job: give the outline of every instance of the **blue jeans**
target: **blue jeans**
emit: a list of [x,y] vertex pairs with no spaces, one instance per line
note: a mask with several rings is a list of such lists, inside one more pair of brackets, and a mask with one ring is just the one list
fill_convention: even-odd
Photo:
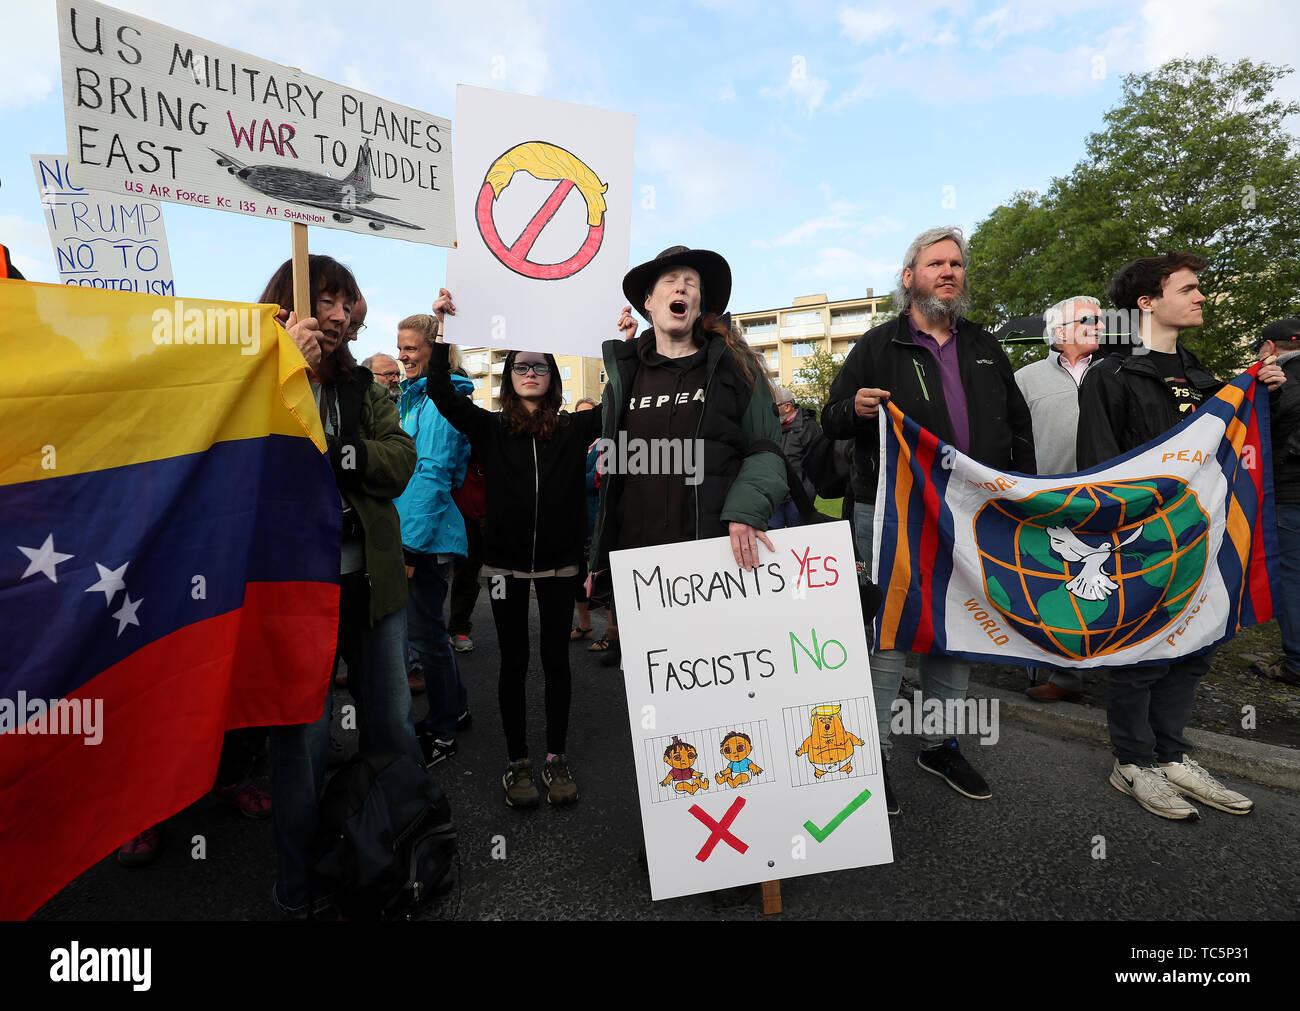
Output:
[[798,508],[792,500],[787,500],[777,510],[769,520],[769,529],[779,529],[804,525],[803,520],[799,513]]
[[[402,608],[370,625],[368,584],[362,572],[342,576],[337,654],[347,664],[349,689],[356,698],[361,752],[371,753],[394,752],[408,755],[423,766],[423,757],[415,737],[405,663],[406,615]],[[322,908],[326,888],[310,874],[311,847],[318,828],[318,804],[328,759],[333,697],[328,690],[323,711],[314,723],[270,728],[270,759],[273,795],[272,822],[277,852],[276,900],[282,909],[293,915],[305,914],[311,906]]]
[[468,709],[468,698],[444,621],[443,610],[449,587],[451,563],[437,563],[436,556],[407,553],[407,561],[414,570],[410,579],[406,614],[410,647],[425,673],[429,710],[420,728],[430,731],[436,740],[449,743],[455,739],[457,718]]
[[1293,670],[1300,671],[1300,504],[1279,503],[1276,507],[1279,549],[1279,583],[1280,599],[1275,599],[1274,608],[1280,628],[1285,661]]
[[[870,655],[871,671],[880,742],[883,754],[888,757],[891,750],[890,727],[893,702],[900,690],[907,655],[901,650],[873,650]],[[965,700],[971,667],[967,661],[937,653],[919,654],[918,663],[921,681],[922,701],[928,698]],[[866,563],[865,575],[869,577],[872,560],[872,545],[874,526],[874,507],[870,504],[858,502],[854,504],[854,530],[859,554]],[[921,734],[922,747],[936,747],[946,738],[956,736],[956,713],[945,706],[943,736]],[[869,643],[873,641],[874,629],[868,625],[867,638]]]

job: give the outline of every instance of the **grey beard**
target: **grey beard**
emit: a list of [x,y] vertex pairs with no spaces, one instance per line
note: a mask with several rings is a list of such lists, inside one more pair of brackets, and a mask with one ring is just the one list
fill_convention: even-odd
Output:
[[952,319],[964,316],[970,305],[970,297],[968,289],[964,288],[957,295],[953,296],[951,300],[945,301],[936,295],[914,296],[912,301],[914,305],[922,315],[929,319],[936,319],[942,317],[948,317]]

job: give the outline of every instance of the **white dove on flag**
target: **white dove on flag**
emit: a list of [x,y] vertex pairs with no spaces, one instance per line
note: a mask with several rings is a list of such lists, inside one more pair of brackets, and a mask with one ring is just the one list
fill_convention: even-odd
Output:
[[1067,526],[1046,527],[1051,550],[1065,561],[1083,563],[1083,570],[1065,584],[1066,590],[1082,600],[1099,601],[1104,599],[1120,586],[1102,568],[1111,554],[1135,540],[1141,533],[1143,528],[1139,526],[1124,540],[1113,546],[1111,540],[1103,541],[1099,547],[1092,547],[1081,541]]

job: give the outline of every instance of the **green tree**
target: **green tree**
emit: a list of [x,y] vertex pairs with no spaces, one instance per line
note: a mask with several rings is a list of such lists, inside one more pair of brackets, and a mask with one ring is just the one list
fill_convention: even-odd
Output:
[[[1211,261],[1199,279],[1207,297],[1203,327],[1183,335],[1209,369],[1226,377],[1248,360],[1249,346],[1266,322],[1295,313],[1300,296],[1300,233],[1295,214],[1300,201],[1300,150],[1283,120],[1300,112],[1300,103],[1277,100],[1273,89],[1292,69],[1243,60],[1233,65],[1209,58],[1172,60],[1151,73],[1125,76],[1121,104],[1104,114],[1105,128],[1088,136],[1085,156],[1067,177],[1052,180],[1045,193],[1019,192],[980,223],[971,236],[972,316],[993,327],[1015,316],[1039,313],[1063,297],[1091,294],[1109,306],[1104,290],[1117,269],[1132,259],[1177,250],[1199,253]],[[1042,357],[1043,349],[1030,346],[1007,348],[1016,364]]]
[[832,355],[830,351],[823,347],[818,349],[812,356],[804,359],[802,367],[793,373],[791,391],[801,406],[811,407],[819,414],[827,402],[831,386],[843,362],[844,355]]

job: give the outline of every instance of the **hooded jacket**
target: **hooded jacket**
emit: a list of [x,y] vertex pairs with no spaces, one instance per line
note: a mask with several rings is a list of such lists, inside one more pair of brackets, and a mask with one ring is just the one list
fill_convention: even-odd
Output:
[[[1089,469],[1144,445],[1168,431],[1185,417],[1157,367],[1148,355],[1135,353],[1126,345],[1091,364],[1079,388],[1079,422],[1077,438],[1077,465],[1080,471]],[[1217,393],[1223,384],[1207,372],[1193,353],[1179,342],[1177,349],[1187,382],[1208,397]]]
[[[402,381],[398,408],[402,427],[415,441],[417,456],[416,469],[405,490],[395,503],[400,517],[403,549],[414,553],[432,555],[443,553],[466,556],[467,538],[463,516],[451,497],[451,490],[463,483],[470,451],[468,438],[443,417],[426,394],[426,378]],[[467,396],[474,387],[469,379],[453,374],[449,381],[457,394]]]
[[[721,336],[705,332],[704,355],[704,398],[695,433],[703,450],[699,484],[684,486],[694,505],[694,538],[701,539],[727,535],[729,522],[743,523],[760,530],[768,529],[768,520],[788,494],[784,459],[780,447],[780,429],[769,384],[763,375],[753,376],[754,382],[746,385],[734,356]],[[638,351],[641,341],[654,341],[653,329],[647,331],[637,340],[610,340],[602,346],[607,383],[602,400],[604,411],[603,438],[616,445],[620,431],[626,431],[630,397],[640,369],[648,368]],[[599,573],[608,568],[609,551],[619,549],[622,496],[626,483],[621,474],[613,473],[601,477],[601,503],[592,543],[591,570]]]
[[370,620],[372,624],[406,605],[407,589],[398,514],[393,502],[403,491],[416,466],[415,442],[400,427],[396,406],[366,368],[359,367],[348,376],[339,376],[330,383],[337,391],[340,424],[339,434],[327,436],[328,452],[339,490],[355,511],[363,532],[366,577],[370,588]]
[[[856,342],[832,384],[828,400],[821,417],[823,431],[830,439],[854,439],[853,495],[857,502],[875,503],[879,450],[879,420],[859,417],[855,410],[855,397],[859,388],[876,388],[890,391],[890,400],[917,423],[948,444],[954,439],[938,365],[931,352],[914,341],[905,314],[869,330]],[[956,327],[959,371],[969,411],[969,456],[990,467],[1026,474],[1037,473],[1031,417],[1024,398],[1016,384],[1010,362],[996,338],[962,317]]]
[[500,412],[488,412],[453,390],[449,377],[447,344],[434,344],[426,389],[439,413],[468,438],[481,459],[485,478],[486,513],[482,557],[485,566],[525,572],[547,571],[580,564],[586,537],[586,464],[588,447],[600,430],[602,409],[560,415],[555,433],[547,440],[505,431]]

